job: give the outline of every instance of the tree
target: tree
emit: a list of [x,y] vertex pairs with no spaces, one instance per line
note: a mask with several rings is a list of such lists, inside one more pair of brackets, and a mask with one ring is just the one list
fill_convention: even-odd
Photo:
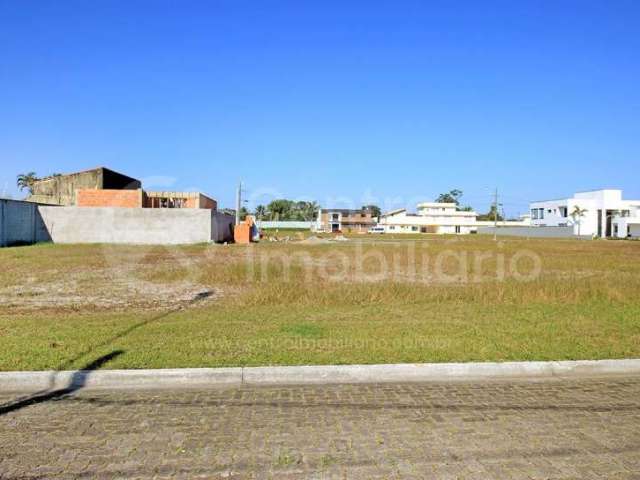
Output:
[[454,189],[447,193],[443,193],[438,196],[435,201],[438,203],[454,203],[456,206],[456,210],[461,211],[471,211],[474,209],[470,206],[461,206],[460,201],[463,195],[462,191],[458,189]]
[[269,215],[269,219],[277,221],[280,220],[289,220],[291,216],[292,206],[294,202],[290,200],[284,199],[278,199],[270,202],[267,207]]
[[505,217],[498,212],[497,215],[497,219],[496,216],[496,209],[495,205],[492,205],[489,212],[485,214],[478,215],[477,220],[480,221],[492,221],[496,220],[499,221],[503,221]]
[[296,208],[302,221],[311,221],[315,219],[320,208],[317,202],[312,201],[310,202],[299,202],[296,204]]
[[449,192],[440,194],[435,201],[438,203],[454,203],[458,205],[463,193],[462,190],[454,189]]
[[256,206],[254,213],[256,217],[257,220],[261,220],[265,217],[267,216],[267,208],[263,205],[261,204]]
[[[269,203],[263,213],[269,220],[278,221],[311,221],[315,219],[320,207],[315,201],[294,201],[286,199],[277,199]],[[258,215],[257,210],[259,206],[256,209],[256,215]]]
[[373,217],[378,217],[378,219],[381,215],[381,210],[379,206],[372,204],[368,205],[366,205],[362,206],[363,211],[364,210],[370,211]]
[[585,214],[585,213],[589,210],[580,208],[577,204],[575,206],[571,214],[570,214],[574,221],[578,226],[578,236],[580,236],[581,223],[581,219]]
[[39,180],[39,179],[34,171],[23,174],[19,174],[17,177],[17,185],[22,192],[25,188],[29,191],[29,195],[33,193],[33,186],[35,182]]

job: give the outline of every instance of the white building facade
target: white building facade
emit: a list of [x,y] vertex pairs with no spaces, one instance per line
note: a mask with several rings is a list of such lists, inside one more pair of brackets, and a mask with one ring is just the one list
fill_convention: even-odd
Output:
[[531,202],[530,207],[531,225],[548,227],[555,226],[572,226],[574,235],[587,236],[628,238],[640,236],[640,200],[622,200],[622,190],[612,189],[599,190],[575,193],[572,198]]
[[404,209],[393,210],[380,216],[378,226],[384,228],[385,233],[425,233],[448,234],[468,234],[476,231],[476,212],[470,211],[458,211],[456,203],[446,203],[429,202],[417,204],[417,213],[409,213]]

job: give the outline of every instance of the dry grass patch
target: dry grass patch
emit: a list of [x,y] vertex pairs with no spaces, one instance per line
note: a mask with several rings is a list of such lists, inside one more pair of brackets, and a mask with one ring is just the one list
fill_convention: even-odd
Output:
[[[593,358],[640,357],[640,242],[507,239],[497,243],[485,236],[453,237],[422,236],[412,239],[355,236],[346,242],[312,244],[271,242],[250,246],[145,247],[92,245],[49,245],[0,249],[0,303],[0,370],[78,367],[96,355],[116,348],[125,351],[108,366],[125,368],[318,363],[372,363],[389,362]],[[531,255],[520,259],[516,273],[509,268],[509,261],[524,250]]]

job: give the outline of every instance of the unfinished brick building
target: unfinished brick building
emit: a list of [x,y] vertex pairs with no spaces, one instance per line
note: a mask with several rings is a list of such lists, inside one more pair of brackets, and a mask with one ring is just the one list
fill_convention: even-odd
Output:
[[199,192],[163,192],[144,191],[140,181],[106,168],[100,167],[95,169],[64,175],[58,175],[45,178],[34,183],[29,201],[66,206],[97,207],[141,208],[184,208],[217,210],[217,201]]
[[48,204],[67,206],[77,205],[76,192],[83,189],[100,190],[134,191],[141,190],[141,182],[136,179],[103,167],[69,174],[49,176],[38,180],[31,186],[32,194],[26,199],[29,201]]

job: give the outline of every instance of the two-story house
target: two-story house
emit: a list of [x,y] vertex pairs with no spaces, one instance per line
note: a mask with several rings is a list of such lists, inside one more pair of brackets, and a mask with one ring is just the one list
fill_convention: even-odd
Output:
[[373,214],[371,210],[367,209],[320,209],[316,222],[316,231],[323,232],[366,232],[370,228],[376,225],[378,219]]
[[569,198],[531,202],[530,206],[531,226],[560,227],[573,227],[573,235],[607,237],[619,237],[636,236],[640,235],[640,200],[622,200],[622,190],[614,189],[605,189],[592,191],[578,192]]
[[417,213],[409,213],[404,209],[393,210],[382,215],[378,225],[384,227],[384,231],[388,233],[427,233],[450,234],[466,234],[474,232],[477,228],[476,223],[477,212],[471,211],[459,211],[455,203],[424,202],[417,205]]

